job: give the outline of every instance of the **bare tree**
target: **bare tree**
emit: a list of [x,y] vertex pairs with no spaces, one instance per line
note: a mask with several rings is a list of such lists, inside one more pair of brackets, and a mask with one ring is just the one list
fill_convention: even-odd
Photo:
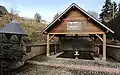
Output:
[[[12,14],[9,15],[10,19],[11,22],[13,19],[18,19],[18,15],[20,11],[18,9],[17,11],[17,6],[12,6],[10,10],[10,13]],[[15,17],[15,15],[16,15],[16,16]]]
[[41,16],[39,13],[36,13],[34,16],[34,20],[35,18],[36,22],[40,22],[42,17]]
[[93,16],[93,17],[98,18],[98,13],[94,11],[89,11],[87,12]]
[[17,9],[17,6],[12,6],[10,10],[10,13],[16,15],[17,15],[21,12]]

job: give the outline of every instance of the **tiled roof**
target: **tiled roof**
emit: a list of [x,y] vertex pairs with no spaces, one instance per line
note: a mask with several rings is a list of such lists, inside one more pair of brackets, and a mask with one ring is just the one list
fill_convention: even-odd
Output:
[[26,35],[24,31],[20,26],[20,23],[16,21],[14,21],[10,22],[10,23],[5,25],[4,27],[0,29],[0,33],[7,34],[7,33],[10,34],[25,35]]

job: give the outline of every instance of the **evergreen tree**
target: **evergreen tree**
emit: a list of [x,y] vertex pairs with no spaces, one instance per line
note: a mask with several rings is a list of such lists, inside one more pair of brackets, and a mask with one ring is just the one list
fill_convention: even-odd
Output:
[[113,18],[117,16],[117,12],[118,8],[117,9],[117,4],[118,3],[114,2],[113,1],[111,9],[111,13],[110,13]]
[[120,14],[120,3],[119,1],[118,8],[118,14]]
[[62,12],[61,11],[57,13],[56,13],[54,17],[53,16],[53,20],[57,18]]
[[42,17],[41,17],[39,13],[36,13],[34,17],[34,19],[37,21],[35,22],[40,22]]
[[56,13],[53,19],[56,19],[59,15],[60,14]]
[[114,18],[117,14],[117,5],[114,1],[112,4],[111,0],[106,0],[104,5],[101,11],[102,11],[100,15],[99,15],[102,22],[105,22],[110,20]]
[[0,75],[4,75],[3,72],[7,72],[9,70],[13,69],[13,65],[15,68],[14,64],[18,64],[16,63],[23,61],[23,57],[25,54],[25,53],[22,46],[19,46],[21,45],[19,44],[23,45],[22,42],[20,43],[18,37],[14,35],[10,37],[12,38],[8,39],[7,38],[5,35],[1,34],[0,35],[0,40],[1,38],[0,43]]

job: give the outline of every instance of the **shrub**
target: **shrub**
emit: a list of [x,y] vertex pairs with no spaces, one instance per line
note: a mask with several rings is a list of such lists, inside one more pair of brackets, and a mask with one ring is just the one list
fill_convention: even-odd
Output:
[[25,53],[23,49],[20,45],[19,40],[15,35],[13,36],[9,39],[7,39],[5,35],[0,35],[0,40],[1,38],[0,43],[0,67],[1,71],[6,71],[12,69],[12,64],[17,62],[22,61],[23,57],[24,54],[25,56]]

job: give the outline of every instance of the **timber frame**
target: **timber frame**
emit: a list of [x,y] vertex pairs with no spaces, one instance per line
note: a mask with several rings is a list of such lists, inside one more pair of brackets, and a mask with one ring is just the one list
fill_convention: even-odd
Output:
[[[40,32],[47,35],[47,50],[46,55],[49,56],[50,56],[50,42],[54,36],[59,35],[59,36],[64,35],[70,34],[74,35],[78,34],[77,35],[81,34],[80,35],[82,34],[83,36],[84,34],[89,35],[94,35],[99,38],[102,42],[103,53],[102,54],[102,60],[106,60],[106,33],[109,32],[114,33],[114,31],[109,28],[105,25],[103,24],[99,21],[84,10],[77,5],[77,4],[74,3],[72,4],[62,13],[55,19],[44,29]],[[54,23],[58,22],[62,22],[64,20],[61,20],[65,13],[66,14],[69,10],[73,9],[71,8],[76,9],[83,13],[87,16],[88,16],[87,19],[87,21],[92,22],[90,21],[94,21],[96,23],[92,26],[96,25],[96,24],[100,26],[95,27],[97,26],[93,27],[95,28],[96,27],[96,31],[90,31],[93,30],[89,28],[89,30],[87,31],[83,31],[73,32],[69,32],[63,31],[65,32],[56,31],[52,31],[55,29],[54,26],[52,30],[52,26],[53,26],[57,25]],[[101,34],[102,36],[103,37],[100,36]],[[59,26],[58,28],[60,29]],[[65,27],[60,27],[63,28]],[[57,28],[56,29],[57,31]]]
[[[104,60],[105,62],[106,58],[106,34],[105,33],[94,33],[97,37],[98,36],[101,41],[103,42],[103,54],[102,57],[103,55],[102,60]],[[50,40],[56,35],[61,33],[48,33],[50,34],[47,34],[47,52],[46,56],[50,56]],[[103,35],[102,39],[99,35],[100,34],[101,35],[102,34]],[[71,34],[69,33],[62,33],[63,34]],[[88,33],[83,33],[84,34],[88,34]],[[90,34],[94,34],[93,33],[89,33]],[[54,34],[51,36],[49,35]],[[80,32],[80,34],[81,34],[81,33]],[[98,47],[98,49],[99,49],[99,48]]]

